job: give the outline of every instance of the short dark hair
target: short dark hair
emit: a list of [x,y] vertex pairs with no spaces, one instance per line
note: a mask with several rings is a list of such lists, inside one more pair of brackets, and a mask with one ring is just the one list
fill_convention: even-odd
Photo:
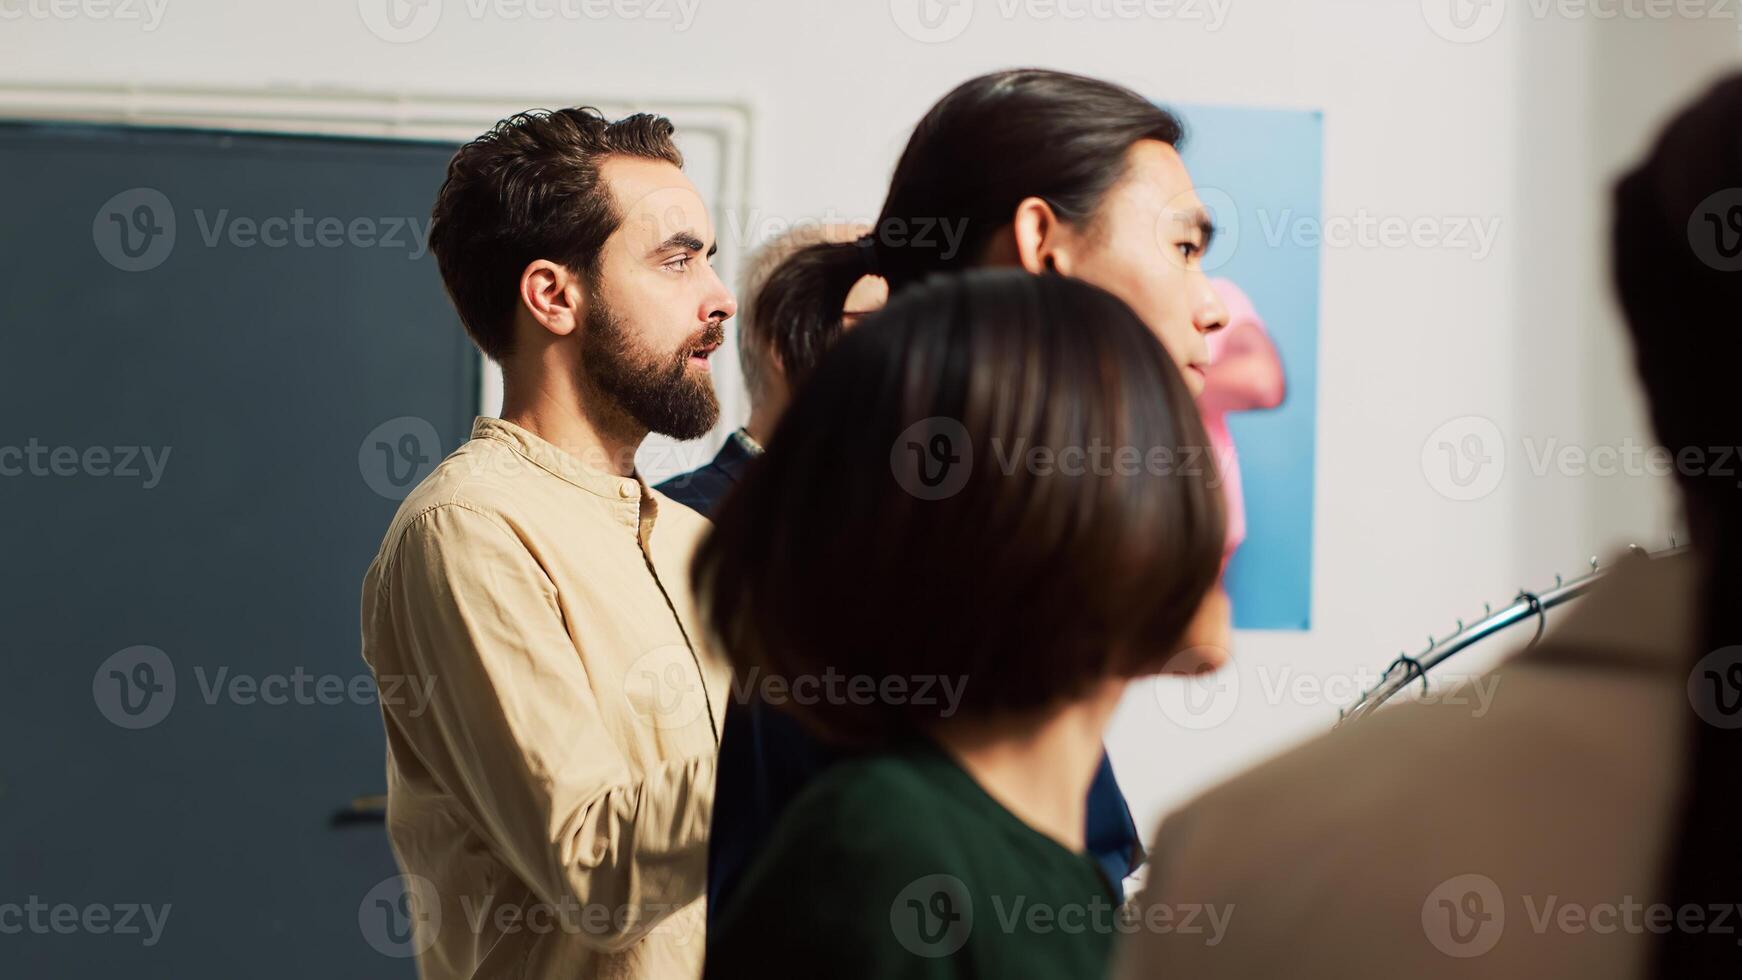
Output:
[[660,160],[682,167],[682,156],[672,139],[674,128],[668,118],[639,113],[611,123],[594,107],[518,112],[456,151],[433,209],[430,240],[446,288],[469,335],[486,356],[499,361],[512,351],[512,328],[518,278],[529,263],[543,257],[590,276],[596,274],[600,248],[622,221],[599,171],[603,161],[614,154]]
[[[1182,146],[1186,131],[1177,116],[1134,91],[1111,82],[1059,71],[1028,68],[996,72],[970,79],[943,97],[917,124],[899,160],[867,246],[823,243],[799,251],[783,268],[784,294],[793,314],[810,320],[794,328],[805,335],[826,335],[856,280],[874,266],[894,293],[933,274],[977,266],[994,235],[1013,220],[1017,205],[1030,196],[1044,198],[1061,219],[1089,231],[1106,195],[1128,171],[1127,151],[1144,139]],[[944,220],[959,230],[952,239],[939,232]]]
[[[1205,433],[1185,382],[1157,339],[1122,301],[1088,283],[1004,268],[940,277],[911,289],[846,333],[798,393],[760,460],[724,504],[691,572],[707,624],[740,674],[783,677],[966,678],[958,708],[961,718],[1031,710],[1083,695],[1099,680],[1156,673],[1171,655],[1220,568],[1225,520]],[[866,746],[942,722],[941,703],[797,703],[787,708],[829,742]],[[1038,468],[1030,451],[1083,449],[1086,464],[1095,446],[1132,447],[1144,462]],[[959,456],[941,495],[908,466],[908,441]]]

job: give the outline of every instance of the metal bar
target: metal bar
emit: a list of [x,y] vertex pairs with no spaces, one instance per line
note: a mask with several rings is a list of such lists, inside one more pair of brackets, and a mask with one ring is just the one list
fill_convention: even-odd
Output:
[[[1557,584],[1555,588],[1535,595],[1536,605],[1532,605],[1527,593],[1522,592],[1516,602],[1442,641],[1430,639],[1429,648],[1416,658],[1401,658],[1392,664],[1375,687],[1365,693],[1352,705],[1340,712],[1338,726],[1367,717],[1388,701],[1441,663],[1472,645],[1524,620],[1537,618],[1551,609],[1584,595],[1599,579],[1608,574],[1607,569],[1594,571],[1571,582]],[[1673,546],[1648,556],[1654,560],[1686,552],[1687,546]]]

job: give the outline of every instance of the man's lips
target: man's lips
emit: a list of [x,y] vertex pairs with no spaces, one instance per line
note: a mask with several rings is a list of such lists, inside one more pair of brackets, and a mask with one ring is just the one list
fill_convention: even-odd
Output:
[[723,344],[725,337],[722,325],[717,321],[711,321],[709,326],[694,335],[686,361],[705,370],[710,370],[709,357]]
[[709,369],[709,357],[719,347],[719,343],[710,343],[693,348],[689,356],[689,361]]

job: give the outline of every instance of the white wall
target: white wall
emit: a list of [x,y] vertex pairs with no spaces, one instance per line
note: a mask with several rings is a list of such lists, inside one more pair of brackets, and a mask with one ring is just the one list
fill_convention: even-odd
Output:
[[[1350,679],[1496,602],[1580,568],[1584,557],[1633,538],[1655,544],[1671,523],[1658,480],[1533,477],[1521,440],[1555,438],[1589,447],[1646,439],[1603,277],[1604,187],[1617,166],[1642,145],[1645,125],[1739,54],[1734,20],[1633,20],[1532,13],[1547,0],[1494,0],[1477,14],[1505,13],[1492,36],[1456,44],[1429,28],[1444,21],[1444,0],[1220,0],[1220,24],[1193,18],[1209,1],[1187,3],[1177,17],[1067,19],[1039,1],[1005,18],[997,0],[977,0],[963,33],[942,43],[921,43],[896,26],[917,0],[843,3],[695,0],[688,26],[651,17],[666,0],[645,0],[640,17],[530,19],[518,3],[447,0],[427,38],[391,44],[370,31],[385,0],[237,4],[232,0],[159,0],[160,21],[125,20],[103,0],[0,0],[0,80],[49,84],[139,82],[226,86],[284,85],[420,92],[573,93],[574,101],[658,96],[754,106],[750,213],[715,217],[721,234],[753,239],[781,222],[823,215],[872,216],[911,124],[948,87],[984,69],[1033,64],[1105,75],[1162,100],[1321,108],[1326,116],[1326,216],[1498,217],[1500,240],[1482,261],[1456,249],[1332,247],[1324,254],[1314,631],[1239,637],[1240,694],[1230,718],[1205,731],[1182,729],[1144,686],[1128,699],[1110,742],[1146,833],[1166,805],[1294,739],[1328,728],[1349,691],[1333,698],[1269,693],[1300,678]],[[1423,473],[1422,446],[1443,424],[1470,415],[1492,420],[1507,440],[1505,479],[1479,502],[1447,500]]]

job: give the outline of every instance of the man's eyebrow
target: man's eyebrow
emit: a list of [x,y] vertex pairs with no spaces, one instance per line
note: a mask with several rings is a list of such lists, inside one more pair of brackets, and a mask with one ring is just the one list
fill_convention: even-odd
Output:
[[[691,231],[686,230],[674,233],[650,251],[650,255],[668,251],[674,249],[681,248],[689,251],[700,252],[704,250],[704,243]],[[719,251],[717,242],[711,246],[706,246],[706,256],[711,258]]]
[[1201,247],[1204,252],[1208,252],[1216,234],[1216,228],[1213,220],[1208,210],[1200,206],[1187,216],[1189,221],[1195,224],[1202,238]]

